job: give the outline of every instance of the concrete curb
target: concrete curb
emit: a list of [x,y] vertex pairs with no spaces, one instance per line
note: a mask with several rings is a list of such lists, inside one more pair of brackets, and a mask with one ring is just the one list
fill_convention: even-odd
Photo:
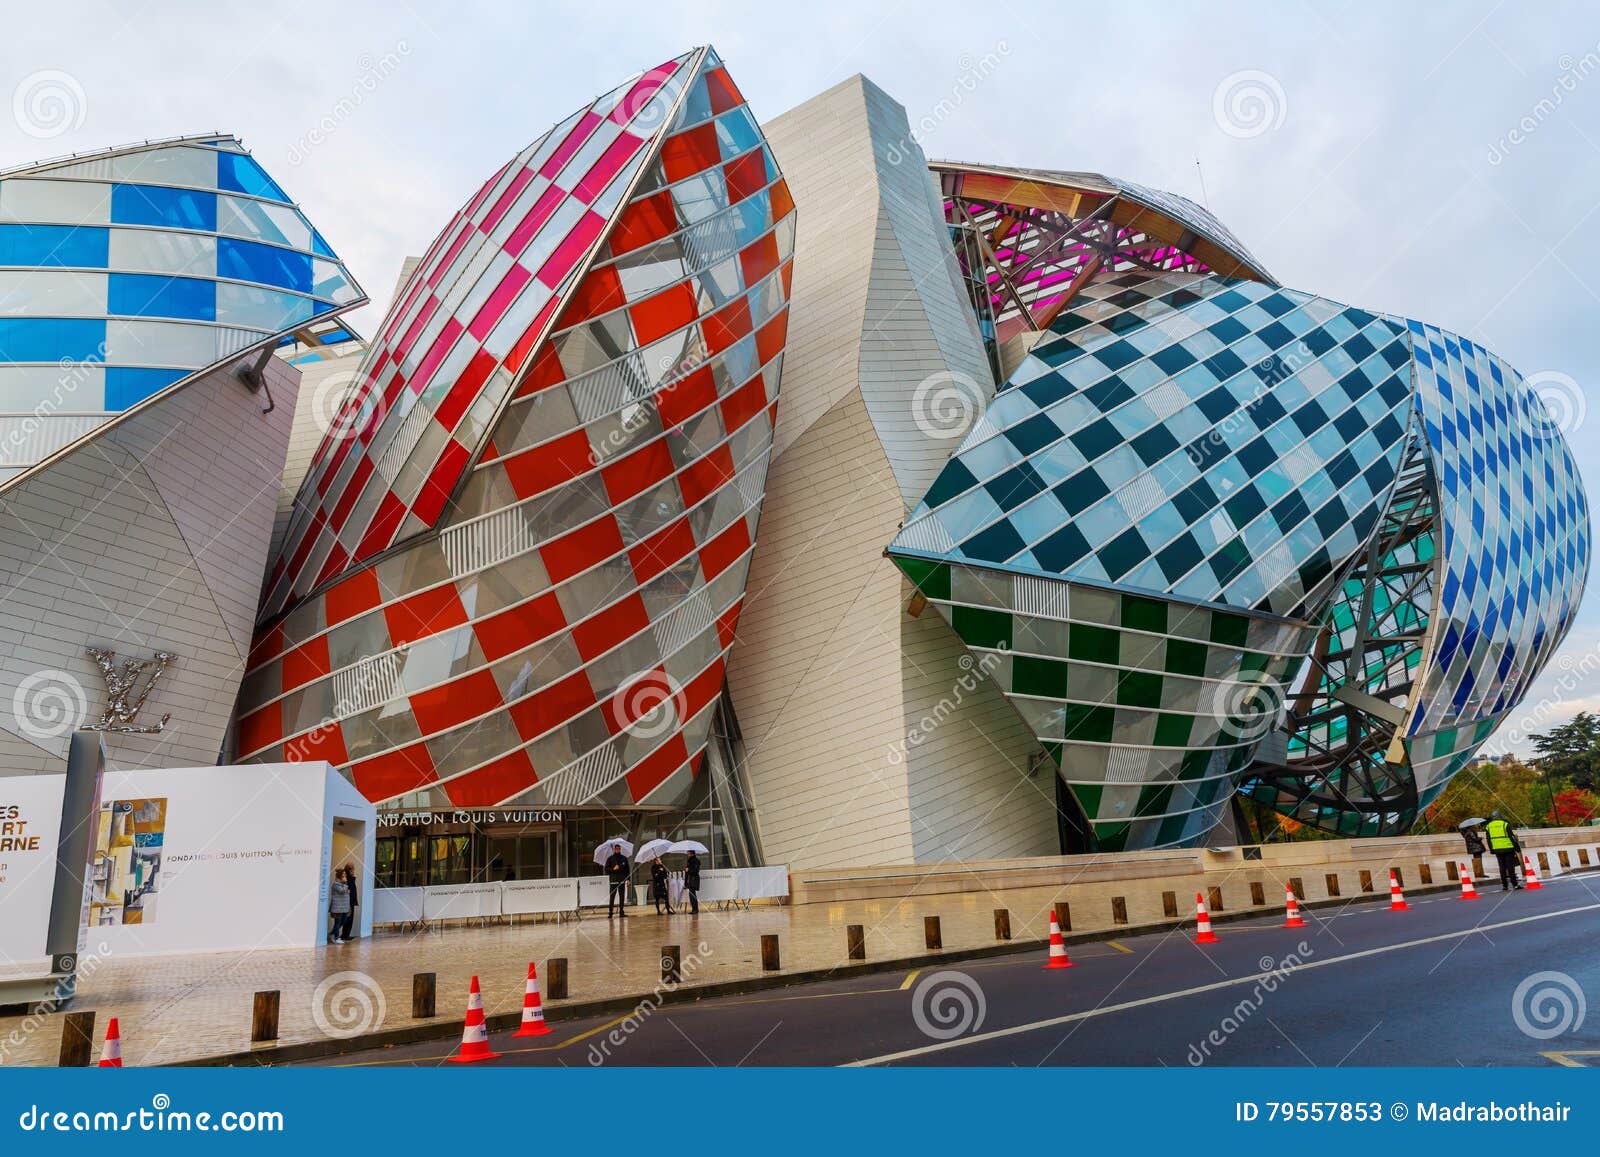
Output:
[[[552,1023],[632,1010],[648,999],[656,998],[661,1006],[691,1003],[710,998],[770,991],[788,987],[924,967],[933,964],[985,959],[1046,950],[1048,938],[998,942],[991,945],[951,949],[794,972],[784,972],[701,985],[686,985],[591,1000],[567,1001],[544,1005],[546,1019]],[[263,1045],[253,1049],[174,1062],[170,1067],[269,1066],[278,1064],[321,1059],[377,1048],[456,1038],[461,1030],[458,1017],[340,1038]],[[1123,925],[1095,931],[1063,934],[1068,945],[1098,943],[1127,937],[1180,929],[1194,920],[1191,916],[1150,923]],[[1305,911],[1388,901],[1387,892],[1376,892],[1300,903]],[[1267,904],[1249,909],[1211,914],[1212,924],[1224,924],[1273,915],[1275,906]],[[490,1033],[512,1029],[520,1022],[520,1010],[486,1018]],[[1410,896],[1456,891],[1459,885],[1451,882],[1407,889]]]

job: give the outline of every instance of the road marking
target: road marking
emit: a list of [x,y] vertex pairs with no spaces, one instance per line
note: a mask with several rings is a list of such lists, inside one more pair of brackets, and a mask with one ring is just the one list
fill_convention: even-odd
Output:
[[[616,1026],[639,1014],[636,1009],[584,1032],[558,1042],[546,1045],[525,1047],[504,1047],[500,1055],[516,1055],[549,1051],[558,1051]],[[439,1056],[423,1056],[350,1062],[330,1067],[367,1067],[415,1064],[433,1061],[445,1061],[454,1055],[453,1051]]]
[[1134,954],[1134,950],[1116,940],[1111,940],[1106,942],[1106,944],[1117,951],[1127,954]]
[[910,989],[915,981],[923,970],[919,968],[913,970],[908,973],[899,987],[902,990]]
[[1599,903],[1534,915],[1374,948],[1174,991],[926,1045],[847,1063],[842,1067],[868,1067],[950,1050],[1133,1009],[1261,981],[1271,977],[1281,978],[1292,974],[1434,943],[1439,943],[1523,924],[1600,909]]
[[1600,1050],[1571,1050],[1560,1052],[1544,1052],[1540,1055],[1561,1066],[1575,1068],[1591,1068],[1596,1066],[1584,1063],[1576,1058],[1585,1058],[1600,1057]]

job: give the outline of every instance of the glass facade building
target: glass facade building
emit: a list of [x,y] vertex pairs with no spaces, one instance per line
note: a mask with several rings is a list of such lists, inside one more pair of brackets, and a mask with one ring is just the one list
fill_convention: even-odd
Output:
[[764,489],[785,340],[795,213],[782,178],[738,89],[714,52],[703,48],[662,64],[576,111],[505,164],[446,226],[397,296],[305,481],[269,583],[240,704],[238,755],[253,761],[323,758],[346,770],[367,797],[403,808],[681,807],[704,798],[707,764]]
[[291,341],[294,332],[316,333],[325,344],[349,338],[332,319],[365,299],[344,266],[289,197],[232,136],[199,136],[115,149],[13,168],[0,175],[0,480],[15,477],[109,420],[186,379],[265,344]]

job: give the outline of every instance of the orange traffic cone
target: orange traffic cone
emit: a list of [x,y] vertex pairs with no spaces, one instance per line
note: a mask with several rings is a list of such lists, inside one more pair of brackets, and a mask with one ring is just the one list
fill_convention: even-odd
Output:
[[97,1067],[106,1068],[119,1068],[123,1067],[120,1044],[120,1035],[118,1018],[112,1017],[108,1022],[102,1055]]
[[1292,887],[1286,885],[1286,920],[1283,928],[1302,928],[1307,926],[1301,917],[1297,899]]
[[1524,884],[1525,890],[1542,890],[1542,884],[1533,860],[1528,854],[1524,853]]
[[474,975],[471,980],[461,1046],[457,1053],[448,1058],[451,1062],[466,1063],[498,1058],[500,1054],[490,1051],[478,976]]
[[1047,970],[1062,969],[1076,967],[1075,963],[1070,960],[1056,916],[1052,909],[1050,920],[1050,932],[1047,964],[1043,967]]
[[1409,910],[1394,870],[1389,870],[1390,896],[1391,901],[1389,910],[1396,912]]
[[544,1019],[538,978],[535,963],[531,961],[528,966],[521,1023],[518,1029],[513,1035],[517,1037],[527,1037],[545,1035],[552,1031]]
[[1461,863],[1460,870],[1461,893],[1459,899],[1463,901],[1472,901],[1480,898],[1475,888],[1471,868],[1465,863]]
[[1218,937],[1212,932],[1208,909],[1202,894],[1197,892],[1196,896],[1197,914],[1197,932],[1194,942],[1198,944],[1206,944],[1218,942]]

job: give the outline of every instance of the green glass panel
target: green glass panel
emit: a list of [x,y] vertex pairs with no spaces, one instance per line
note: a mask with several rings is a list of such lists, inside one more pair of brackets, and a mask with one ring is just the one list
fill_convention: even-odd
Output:
[[1204,645],[1196,642],[1174,639],[1169,639],[1166,646],[1166,657],[1165,670],[1169,673],[1193,676],[1200,676],[1204,674],[1206,663],[1206,649]]
[[1118,676],[1117,695],[1117,703],[1122,706],[1156,708],[1160,706],[1163,683],[1162,676],[1153,673],[1130,671],[1124,671]]
[[928,598],[949,601],[951,594],[950,568],[948,564],[913,558],[895,558],[895,562],[918,589]]
[[1245,617],[1216,611],[1212,617],[1210,632],[1211,641],[1221,645],[1243,647],[1247,644],[1249,620]]
[[1069,665],[1060,661],[1017,655],[1012,659],[1012,690],[1019,694],[1041,696],[1058,699],[1065,698]]
[[1107,664],[1119,663],[1119,636],[1117,631],[1104,627],[1074,623],[1069,625],[1068,653],[1070,658]]
[[1189,744],[1193,717],[1188,715],[1173,713],[1161,713],[1157,719],[1155,734],[1155,742],[1157,746],[1170,747],[1185,747]]
[[1132,595],[1124,595],[1122,599],[1121,625],[1125,628],[1164,634],[1167,630],[1167,606],[1164,602]]
[[1012,630],[1012,616],[1007,612],[961,605],[951,607],[951,623],[956,632],[968,646],[1009,650],[1011,646]]

